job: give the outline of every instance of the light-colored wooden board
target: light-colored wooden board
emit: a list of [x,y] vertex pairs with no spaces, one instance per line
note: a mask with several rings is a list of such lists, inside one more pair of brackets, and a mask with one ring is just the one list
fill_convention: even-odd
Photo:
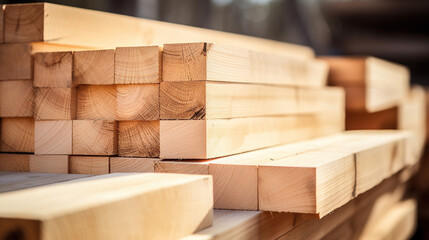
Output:
[[32,68],[31,45],[24,43],[20,44],[0,44],[0,80],[15,80],[19,79],[24,80],[32,79]]
[[161,79],[162,70],[161,72],[162,63],[161,58],[162,58],[161,49],[157,46],[145,46],[141,47],[122,47],[116,48],[115,53],[115,84],[131,84],[154,83],[159,83]]
[[69,173],[76,174],[84,174],[95,175],[108,174],[109,172],[109,157],[93,156],[70,156],[69,167]]
[[12,152],[33,153],[35,150],[35,127],[33,118],[2,118],[1,121],[0,148],[0,152]]
[[351,95],[347,97],[347,110],[352,111],[363,111],[374,112],[384,110],[398,105],[406,96],[409,89],[409,70],[404,66],[376,58],[372,57],[323,57],[322,59],[328,63],[330,68],[329,81],[330,85],[345,87],[346,93]]
[[29,169],[30,172],[49,173],[61,173],[68,174],[69,156],[67,155],[30,155]]
[[118,152],[119,156],[136,157],[159,157],[160,153],[160,121],[120,121],[118,124],[119,133],[118,134]]
[[301,60],[284,57],[229,45],[208,43],[200,42],[202,43],[168,44],[164,44],[162,73],[163,81],[196,81],[207,80],[229,82],[255,83],[302,86],[324,86],[326,83],[328,67],[325,63],[318,60]]
[[73,59],[71,51],[67,51],[63,52],[38,52],[34,54],[34,87],[56,87],[69,88],[73,86],[72,73]]
[[114,84],[115,68],[115,52],[112,48],[107,50],[100,50],[78,51],[73,52],[73,81],[75,84],[98,85],[109,85]]
[[34,118],[37,120],[71,120],[76,119],[77,92],[76,88],[35,88]]
[[204,160],[182,161],[172,161],[162,160],[164,161],[159,161],[155,166],[155,172],[162,173],[174,173],[193,174],[208,175],[209,173],[209,166],[210,160]]
[[202,223],[211,224],[212,214],[212,182],[209,176],[182,175],[176,174],[154,174],[147,173],[118,176],[106,176],[102,178],[58,184],[2,194],[0,208],[1,224],[0,237],[7,236],[17,229],[23,229],[24,237],[30,239],[113,239],[117,238],[126,239],[177,239],[193,233]]
[[322,88],[297,88],[297,104],[298,102],[297,111],[300,114],[314,114],[327,112],[331,111],[344,112],[345,106],[345,93],[343,88],[335,87],[326,87]]
[[0,117],[33,117],[34,96],[34,92],[32,80],[14,80],[12,81],[0,81]]
[[103,155],[107,156],[112,155],[116,155],[117,151],[118,129],[116,121],[106,120],[73,120],[72,135],[72,149],[73,155]]
[[78,87],[77,106],[77,119],[82,120],[114,120],[117,118],[116,113],[116,85],[81,85]]
[[268,117],[257,117],[226,119],[204,120],[161,120],[160,127],[160,157],[164,159],[206,159],[230,155],[282,144],[295,141],[302,140],[338,132],[344,129],[344,121],[343,114],[339,113],[329,113],[316,115],[307,115]]
[[293,58],[306,59],[314,58],[314,53],[311,48],[282,42],[229,33],[174,24],[113,14],[46,3],[7,5],[5,13],[5,42],[23,42],[48,41],[53,43],[83,46],[99,48],[110,48],[132,46],[157,45],[168,43],[180,43],[202,41],[209,41],[217,43],[228,43],[235,46],[247,48],[278,55],[288,56]]
[[116,112],[118,120],[160,120],[160,84],[134,84],[132,85],[116,85],[117,96],[116,97]]
[[0,154],[0,171],[17,172],[28,172],[29,170],[29,163],[31,155],[29,154],[7,154],[4,153]]
[[154,158],[141,158],[133,157],[135,158],[127,157],[111,157],[110,160],[110,172],[113,173],[134,173],[155,172],[155,166],[160,159]]
[[34,142],[35,154],[40,155],[44,154],[67,155],[72,155],[72,120],[57,120],[55,121],[35,121],[35,140]]

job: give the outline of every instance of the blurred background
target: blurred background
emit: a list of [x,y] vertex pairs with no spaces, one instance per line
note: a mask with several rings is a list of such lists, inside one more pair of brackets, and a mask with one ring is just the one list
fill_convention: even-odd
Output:
[[[125,0],[58,0],[49,2],[146,18],[261,37],[309,46],[314,49],[317,55],[370,55],[406,65],[411,69],[411,82],[429,86],[429,0],[276,0]],[[415,187],[426,194],[420,195],[419,218],[419,228],[414,239],[429,239],[429,183],[416,181]],[[0,0],[1,3],[39,2],[33,1]],[[429,166],[421,168],[429,170]],[[429,159],[429,152],[425,157]],[[429,174],[424,172],[419,175]]]

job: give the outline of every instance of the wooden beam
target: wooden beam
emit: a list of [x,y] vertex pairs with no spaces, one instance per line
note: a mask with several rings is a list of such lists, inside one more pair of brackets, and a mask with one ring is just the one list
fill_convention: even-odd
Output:
[[95,85],[91,86],[87,85],[81,85],[78,87],[77,108],[77,120],[114,120],[117,118],[116,113],[116,85]]
[[247,49],[221,44],[206,43],[164,44],[163,53],[163,81],[196,81],[207,80],[229,82],[256,83],[285,85],[306,86],[322,86],[326,84],[326,80],[328,68],[326,64],[317,60],[300,60],[283,57]]
[[57,154],[72,155],[72,120],[58,120],[56,121],[35,121],[35,143],[34,141],[35,154],[52,154],[59,155]]
[[115,61],[115,50],[111,49],[106,50],[100,50],[78,51],[73,52],[73,80],[75,84],[100,85],[109,85],[114,84],[115,69],[114,65]]
[[409,70],[404,66],[379,59],[372,57],[322,57],[328,63],[330,68],[329,81],[330,85],[345,87],[347,95],[352,93],[353,97],[348,97],[347,106],[347,110],[352,111],[363,111],[374,112],[387,109],[398,105],[405,97],[409,89]]
[[110,172],[113,173],[138,173],[151,172],[155,172],[155,166],[160,160],[161,159],[153,158],[139,158],[133,157],[135,158],[123,157],[111,157],[110,160]]
[[162,56],[161,49],[157,46],[146,46],[142,47],[122,47],[116,48],[115,53],[115,84],[132,84],[155,83],[159,83],[161,79],[162,70],[161,72],[162,62],[161,60]]
[[70,156],[69,173],[74,174],[84,174],[95,175],[108,174],[109,172],[109,157],[93,156]]
[[0,152],[12,152],[33,153],[35,150],[35,127],[33,118],[2,118],[1,121],[0,147]]
[[71,120],[76,118],[77,91],[76,88],[35,88],[34,116],[36,120]]
[[320,115],[285,116],[271,117],[257,117],[226,119],[204,120],[161,120],[160,129],[160,156],[164,159],[206,159],[230,155],[296,141],[338,132],[343,130],[343,117],[335,113]]
[[108,156],[117,154],[117,142],[118,138],[117,131],[118,130],[116,121],[96,120],[73,120],[72,135],[72,151],[73,155],[103,155]]
[[141,84],[133,85],[116,85],[117,96],[116,101],[116,114],[118,120],[160,120],[160,98],[159,100],[160,93],[160,84]]
[[50,173],[61,173],[68,174],[69,156],[67,155],[32,155],[30,156],[29,167],[29,172]]
[[[314,58],[314,52],[308,47],[281,42],[241,35],[162,22],[108,13],[46,3],[6,5],[5,16],[5,42],[23,42],[46,41],[59,44],[77,45],[98,48],[108,48],[151,45],[158,45],[166,43],[180,43],[202,41],[211,41],[217,43],[222,43],[227,39],[229,44],[268,53],[302,59]],[[112,36],[112,32],[117,33]]]
[[73,86],[72,76],[72,72],[73,60],[71,51],[64,51],[60,52],[38,52],[34,54],[34,87],[54,87],[69,88]]
[[119,125],[118,142],[118,152],[119,156],[136,157],[159,157],[160,153],[160,121],[120,121],[118,127]]
[[344,114],[345,104],[345,93],[343,88],[333,87],[324,87],[322,88],[297,88],[297,104],[298,102],[297,111],[300,114],[315,114],[324,113],[332,111],[336,111]]
[[31,80],[15,80],[11,81],[0,81],[0,117],[33,117],[34,95],[33,84]]
[[15,80],[19,79],[24,80],[32,79],[32,68],[31,45],[24,43],[20,44],[0,44],[0,80]]
[[29,154],[7,154],[4,153],[0,154],[0,171],[15,172],[28,172],[29,170],[29,163],[31,155]]
[[[22,234],[29,239],[80,239],[84,240],[101,238],[105,239],[114,236],[119,236],[123,239],[128,239],[136,237],[140,239],[177,239],[193,233],[205,221],[210,225],[212,221],[212,184],[210,176],[193,176],[174,174],[154,174],[147,173],[118,176],[110,176],[47,186],[2,194],[0,201],[2,207],[0,211],[1,237],[8,236],[15,233],[16,229],[23,229]],[[106,214],[111,217],[107,221]],[[128,235],[123,237],[125,231]],[[64,234],[65,230],[70,234]]]

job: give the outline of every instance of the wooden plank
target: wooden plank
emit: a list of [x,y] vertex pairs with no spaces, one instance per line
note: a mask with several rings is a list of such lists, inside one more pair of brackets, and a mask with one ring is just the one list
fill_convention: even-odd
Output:
[[321,115],[284,116],[272,117],[257,117],[226,119],[204,120],[161,120],[160,127],[160,156],[164,159],[206,159],[224,156],[263,148],[338,132],[343,130],[343,117],[336,113]]
[[119,130],[118,137],[118,152],[119,156],[136,157],[159,157],[160,153],[160,121],[120,121],[118,125]]
[[73,120],[72,135],[72,149],[73,155],[104,155],[108,156],[117,154],[117,145],[118,135],[117,131],[118,129],[116,121],[96,120]]
[[109,172],[109,157],[93,156],[70,156],[69,173],[76,174],[84,174],[95,175],[108,174]]
[[29,170],[29,163],[31,155],[29,154],[6,154],[2,153],[1,155],[0,153],[0,171],[17,172],[28,172]]
[[162,70],[161,72],[162,63],[161,60],[162,56],[161,49],[157,46],[145,46],[141,47],[122,47],[116,48],[115,53],[115,84],[131,84],[154,83],[159,83],[161,79]]
[[64,51],[60,52],[38,52],[34,54],[34,87],[54,87],[69,88],[73,86],[72,75],[73,58],[71,51]]
[[111,157],[110,160],[110,172],[113,173],[134,173],[154,172],[155,170],[155,166],[160,159],[154,158],[143,158],[115,157]]
[[399,104],[405,97],[409,89],[409,70],[404,66],[372,57],[322,57],[330,66],[329,83],[334,86],[340,86],[345,88],[347,94],[351,94],[347,98],[347,110],[352,111],[362,111],[375,112],[391,108]]
[[[103,178],[84,181],[71,182],[2,194],[0,208],[1,223],[3,227],[0,231],[0,237],[8,236],[17,229],[26,229],[25,236],[30,239],[109,239],[113,238],[130,239],[134,238],[145,239],[177,239],[193,233],[206,219],[211,225],[212,205],[212,184],[210,176],[202,176],[171,174],[155,174],[145,173]],[[192,198],[192,204],[188,203]],[[112,217],[106,218],[106,214]],[[130,221],[122,221],[126,218]],[[97,227],[93,227],[95,223]]]
[[76,88],[35,88],[34,116],[36,120],[71,120],[76,118],[77,91]]
[[101,50],[77,51],[73,52],[73,81],[75,84],[100,85],[109,85],[114,84],[115,68],[114,66],[115,62],[115,50],[111,49]]
[[95,85],[91,86],[87,85],[81,85],[78,87],[77,108],[77,120],[116,120],[116,85]]
[[3,43],[4,41],[4,5],[0,5],[0,43]]
[[297,100],[298,104],[297,108],[297,112],[301,114],[307,114],[322,113],[332,111],[344,112],[345,106],[345,93],[343,88],[333,87],[325,87],[323,88],[297,88]]
[[[46,3],[33,4],[7,5],[5,12],[5,42],[24,42],[45,41],[60,44],[76,45],[99,48],[107,48],[149,45],[158,45],[166,43],[178,43],[202,41],[211,41],[217,43],[227,42],[232,45],[256,50],[278,55],[282,55],[302,59],[314,58],[314,52],[308,47],[291,44],[259,38],[187,26],[125,16]],[[112,36],[112,32],[117,33]]]
[[33,115],[34,97],[33,84],[31,80],[15,80],[11,81],[0,81],[0,117],[32,117]]
[[160,120],[160,84],[139,84],[137,85],[116,85],[117,96],[116,100],[117,106],[116,110],[117,120]]
[[67,155],[31,155],[30,158],[29,164],[30,168],[30,172],[49,173],[61,173],[68,174],[69,156]]
[[40,154],[71,155],[72,153],[72,120],[58,120],[56,121],[35,121],[35,143],[34,141],[35,154],[39,155]]
[[0,152],[16,152],[31,153],[35,151],[35,127],[33,118],[2,118],[1,121],[0,147]]
[[327,74],[328,69],[325,63],[317,60],[299,60],[265,53],[229,45],[208,43],[164,44],[163,53],[163,81],[196,81],[207,80],[229,82],[255,83],[302,86],[325,86]]
[[24,80],[32,79],[32,67],[31,46],[28,44],[25,43],[21,44],[0,44],[0,80],[15,80],[19,79]]

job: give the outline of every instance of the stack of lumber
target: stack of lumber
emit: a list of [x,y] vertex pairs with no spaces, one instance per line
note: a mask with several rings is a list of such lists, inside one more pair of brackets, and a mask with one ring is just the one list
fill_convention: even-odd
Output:
[[[347,59],[315,58],[313,51],[306,47],[237,35],[44,3],[2,5],[0,57],[0,171],[20,171],[98,175],[93,181],[83,181],[0,194],[0,221],[11,226],[1,236],[14,236],[16,227],[37,235],[42,229],[45,239],[118,239],[117,229],[122,229],[121,239],[150,236],[168,239],[183,237],[187,239],[238,239],[261,238],[303,239],[368,238],[390,238],[392,231],[407,223],[396,235],[401,239],[411,236],[414,226],[415,204],[413,199],[405,200],[404,190],[408,180],[418,165],[424,140],[419,134],[425,122],[421,87],[410,88],[408,70],[402,66],[371,57]],[[345,131],[346,117],[348,127],[351,114],[370,114],[382,112],[391,108],[399,109],[387,119],[399,122],[390,130]],[[125,172],[155,172],[159,174],[141,174],[112,177],[103,174]],[[85,225],[98,224],[96,228],[80,230],[83,218]],[[155,229],[151,233],[137,228],[138,224]],[[212,207],[216,208],[213,227],[210,227]],[[208,176],[186,176],[181,174],[212,175]],[[35,200],[22,209],[30,198]],[[190,216],[194,221],[184,224]],[[44,209],[54,204],[52,211]],[[164,225],[157,224],[168,218]]]

